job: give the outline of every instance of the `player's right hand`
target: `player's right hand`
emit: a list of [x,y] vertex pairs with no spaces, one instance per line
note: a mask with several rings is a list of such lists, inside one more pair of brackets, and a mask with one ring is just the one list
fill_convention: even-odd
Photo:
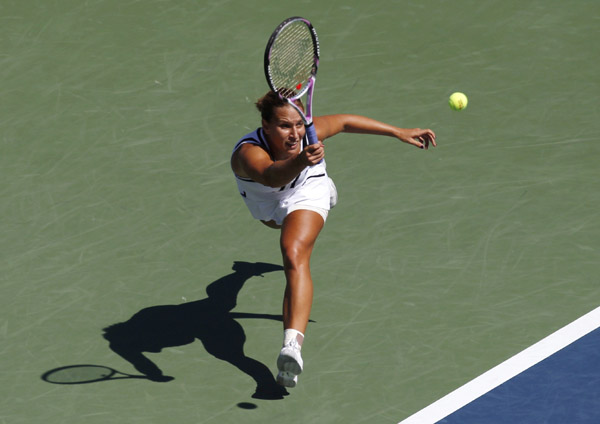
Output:
[[320,141],[316,144],[308,145],[300,154],[301,160],[308,166],[316,165],[324,158],[325,154],[324,147],[323,143]]

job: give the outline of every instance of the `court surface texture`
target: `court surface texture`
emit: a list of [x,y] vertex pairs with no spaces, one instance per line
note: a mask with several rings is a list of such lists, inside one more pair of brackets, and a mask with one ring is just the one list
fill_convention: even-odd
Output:
[[[0,248],[2,389],[0,399],[0,423],[310,423],[598,423],[598,325],[600,252],[599,83],[600,3],[592,1],[357,1],[255,1],[7,0],[0,3],[0,170]],[[285,281],[281,265],[278,232],[253,221],[240,196],[228,164],[234,142],[261,124],[253,102],[268,90],[263,73],[264,46],[277,23],[296,14],[311,19],[319,34],[322,54],[315,94],[314,114],[355,113],[400,126],[434,129],[439,146],[426,152],[387,138],[343,133],[325,142],[327,167],[340,195],[313,252],[314,305],[303,349],[305,368],[297,387],[285,393],[272,390],[275,362],[282,340],[281,305]],[[454,90],[468,94],[469,106],[462,112],[451,111],[446,100]],[[84,369],[99,370],[101,366],[119,373],[85,383]]]

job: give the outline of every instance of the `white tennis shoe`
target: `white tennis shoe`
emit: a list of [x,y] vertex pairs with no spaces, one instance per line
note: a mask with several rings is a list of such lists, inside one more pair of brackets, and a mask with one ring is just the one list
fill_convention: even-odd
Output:
[[286,371],[280,371],[277,376],[276,380],[279,385],[289,388],[293,388],[297,386],[298,376],[294,375]]
[[300,352],[301,348],[295,337],[287,344],[283,346],[277,359],[277,366],[279,372],[277,376],[277,383],[283,386],[291,388],[295,387],[297,385],[298,375],[302,373],[303,367],[303,361]]

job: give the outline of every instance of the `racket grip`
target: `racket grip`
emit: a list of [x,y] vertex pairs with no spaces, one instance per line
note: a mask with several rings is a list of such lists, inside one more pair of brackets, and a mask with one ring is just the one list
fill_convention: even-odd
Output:
[[317,144],[318,140],[315,128],[312,122],[311,123],[305,126],[307,136],[309,144]]
[[[305,126],[308,142],[310,144],[316,144],[318,143],[318,139],[316,131],[314,126],[312,122],[310,124],[306,125]],[[320,163],[324,162],[323,161],[322,159],[319,163]]]

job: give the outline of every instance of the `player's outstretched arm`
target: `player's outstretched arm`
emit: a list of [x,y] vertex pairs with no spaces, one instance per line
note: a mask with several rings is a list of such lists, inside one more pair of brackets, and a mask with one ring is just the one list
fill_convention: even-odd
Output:
[[324,140],[333,136],[341,132],[390,136],[417,147],[426,149],[431,145],[436,147],[435,133],[429,129],[411,128],[413,129],[402,128],[381,122],[364,116],[347,114],[337,114],[314,117],[314,123],[319,140]]

